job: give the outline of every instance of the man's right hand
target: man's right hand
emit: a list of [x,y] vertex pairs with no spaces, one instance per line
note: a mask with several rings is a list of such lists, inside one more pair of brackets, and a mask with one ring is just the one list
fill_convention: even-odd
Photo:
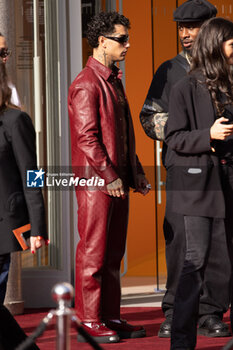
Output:
[[123,183],[121,179],[119,178],[117,178],[117,179],[107,185],[107,189],[110,196],[116,197],[120,197],[124,198],[125,196],[125,192],[123,187]]

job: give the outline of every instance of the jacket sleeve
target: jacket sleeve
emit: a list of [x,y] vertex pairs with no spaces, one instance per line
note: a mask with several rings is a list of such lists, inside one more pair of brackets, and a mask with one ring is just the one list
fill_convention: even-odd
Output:
[[[98,92],[96,88],[90,87],[78,87],[76,86],[69,95],[69,110],[71,131],[73,140],[75,140],[73,147],[78,147],[85,155],[90,165],[100,177],[104,179],[106,184],[110,183],[119,177],[113,168],[106,149],[101,141],[101,134],[99,114],[98,97]],[[109,130],[109,138],[111,134]]]
[[189,99],[189,104],[186,100],[184,94],[187,94],[187,89],[186,85],[176,85],[172,88],[169,103],[169,117],[165,129],[165,141],[170,148],[178,152],[185,154],[198,154],[210,151],[211,150],[210,141],[210,128],[201,129],[197,129],[191,130],[190,122],[190,118],[189,114],[194,112],[189,110],[194,107],[191,104],[191,99]]
[[33,125],[30,117],[26,113],[22,112],[17,118],[12,127],[11,138],[12,146],[14,154],[21,178],[23,189],[24,195],[26,202],[29,215],[29,219],[31,224],[31,235],[34,236],[40,235],[46,239],[47,237],[47,233],[45,217],[45,211],[43,198],[42,194],[41,189],[37,188],[27,188],[26,184],[27,170],[37,170],[36,159],[35,134]]
[[143,168],[141,164],[137,155],[136,156],[136,160],[137,174],[141,174],[145,175],[144,169]]
[[158,140],[163,141],[164,139],[164,128],[168,118],[168,113],[163,112],[162,108],[155,102],[148,98],[145,101],[140,114],[140,120],[143,128],[146,134],[151,138],[155,140]]
[[145,132],[151,139],[157,140],[164,141],[164,128],[168,118],[168,108],[169,86],[167,76],[168,65],[165,61],[158,69],[154,76],[152,81],[145,101],[140,114],[140,121]]

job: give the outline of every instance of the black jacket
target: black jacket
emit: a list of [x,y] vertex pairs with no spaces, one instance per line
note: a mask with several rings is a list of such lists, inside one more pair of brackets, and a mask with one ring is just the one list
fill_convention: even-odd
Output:
[[[144,130],[147,135],[153,139],[163,140],[164,128],[168,115],[169,100],[171,89],[182,77],[186,76],[189,69],[189,64],[182,52],[172,59],[165,62],[161,64],[154,75],[153,79],[150,86],[147,96],[140,114],[140,120]],[[163,147],[162,158],[164,165],[166,155],[167,147],[165,143],[163,143]],[[162,126],[158,129],[155,128],[155,123],[154,118],[156,118],[156,123]]]
[[[225,218],[225,202],[221,184],[219,163],[219,159],[216,154],[211,151],[210,136],[210,128],[213,124],[216,118],[215,113],[210,95],[204,84],[199,82],[204,79],[199,75],[189,75],[178,82],[172,89],[169,104],[169,116],[165,131],[165,141],[168,146],[168,150],[166,158],[166,167],[168,171],[169,181],[169,186],[168,190],[172,190],[172,207],[174,211],[186,215],[203,216]],[[232,136],[227,141],[229,149],[232,148]]]
[[26,171],[36,169],[35,131],[30,118],[27,114],[19,110],[9,108],[0,114],[0,207],[0,254],[8,253],[13,251],[20,250],[20,247],[12,232],[12,230],[30,222],[32,227],[31,231],[31,235],[35,236],[39,235],[47,238],[45,219],[45,213],[43,199],[41,190],[37,188],[33,189],[26,187]]

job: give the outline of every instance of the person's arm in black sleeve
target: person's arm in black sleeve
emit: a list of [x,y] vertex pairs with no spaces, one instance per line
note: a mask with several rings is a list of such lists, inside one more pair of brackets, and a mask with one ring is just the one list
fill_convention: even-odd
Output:
[[154,76],[149,90],[145,101],[140,114],[140,120],[143,128],[146,134],[152,139],[157,140],[164,141],[164,128],[168,118],[168,105],[169,87],[168,78],[167,76],[168,72],[169,62],[164,62],[158,69]]
[[41,236],[45,239],[47,239],[47,234],[45,216],[45,211],[43,198],[42,194],[41,189],[37,188],[27,188],[26,183],[26,178],[27,170],[37,170],[36,150],[35,141],[35,131],[30,117],[25,113],[20,113],[12,127],[12,145],[14,154],[21,177],[22,184],[29,215],[29,219],[31,224],[31,236]]
[[169,107],[169,118],[166,125],[165,130],[165,141],[168,146],[175,151],[183,154],[192,155],[207,152],[211,150],[210,137],[210,128],[200,129],[191,130],[188,109],[187,103],[184,95],[184,91],[187,85],[177,84],[172,88],[170,96]]

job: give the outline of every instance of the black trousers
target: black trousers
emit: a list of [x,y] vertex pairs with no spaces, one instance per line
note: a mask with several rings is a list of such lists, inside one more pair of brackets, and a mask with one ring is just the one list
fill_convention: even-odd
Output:
[[[2,304],[5,296],[8,274],[10,262],[10,254],[0,255],[0,350],[13,350],[23,342],[27,337],[23,330],[19,325],[7,308]],[[31,350],[40,350],[34,342],[28,349]]]
[[[217,219],[204,217],[184,216],[184,223],[186,239],[186,249],[184,262],[176,292],[174,307],[171,337],[171,349],[186,348],[194,348],[196,344],[196,339],[199,305],[199,301],[205,278],[206,270],[208,265],[213,238],[214,227]],[[233,246],[232,242],[233,234],[232,235],[233,227],[233,167],[226,165],[221,168],[222,185],[225,198],[226,210],[225,229],[227,245],[228,250],[225,251],[224,255],[229,255],[231,271],[233,271]],[[229,294],[233,296],[232,288],[229,283]],[[219,278],[215,282],[219,284]],[[220,294],[222,292],[217,285]]]
[[[224,313],[228,310],[230,297],[229,292],[229,286],[231,278],[231,273],[230,260],[227,252],[227,246],[225,230],[225,224],[223,219],[214,219],[212,230],[212,236],[208,262],[205,269],[205,273],[203,282],[202,293],[200,297],[199,308],[199,324],[201,325],[209,315],[217,315],[221,319]],[[161,306],[166,317],[173,314],[174,300],[179,279],[184,262],[186,244],[184,222],[183,215],[172,212],[170,206],[170,192],[167,190],[167,198],[166,211],[164,223],[164,232],[166,243],[167,282],[166,287],[166,292]],[[169,173],[166,180],[169,181]]]
[[212,228],[214,224],[212,218],[202,217],[185,216],[184,220],[186,236],[186,253],[183,267],[177,288],[174,305],[171,339],[171,349],[182,348],[194,348],[196,344],[196,329],[198,318],[199,300],[202,288],[204,278],[205,268],[207,264],[211,242],[212,234]]

